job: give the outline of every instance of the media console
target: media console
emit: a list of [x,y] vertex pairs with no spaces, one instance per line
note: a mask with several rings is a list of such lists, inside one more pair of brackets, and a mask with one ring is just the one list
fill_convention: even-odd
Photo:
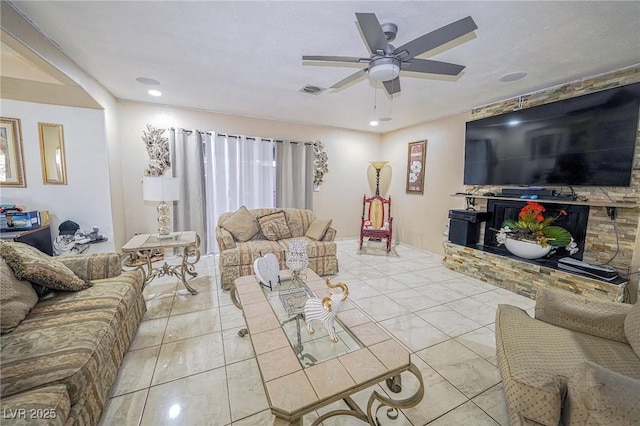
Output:
[[[636,208],[640,207],[640,201],[618,201],[584,200],[574,199],[570,197],[560,196],[555,195],[543,198],[539,198],[536,200],[552,203],[584,205],[599,207],[628,208]],[[469,200],[471,204],[475,204],[475,199],[502,199],[518,201],[528,201],[532,199],[523,199],[519,197],[513,197],[496,194],[492,195],[483,195],[472,193],[458,193],[450,195],[453,197],[463,197]]]
[[[589,275],[581,271],[572,271],[560,268],[557,261],[563,256],[560,251],[555,259],[539,259],[532,261],[516,257],[501,247],[486,246],[486,244],[457,244],[451,241],[448,233],[444,240],[445,266],[451,269],[492,284],[529,297],[534,299],[538,286],[548,286],[558,288],[591,297],[621,302],[629,297],[627,293],[636,291],[627,279],[621,276],[610,281]],[[589,206],[588,220],[583,225],[586,229],[586,239],[582,251],[586,263],[599,264],[608,261],[615,251],[617,238],[611,220],[620,216],[618,223],[620,253],[613,263],[623,275],[628,273],[629,255],[633,242],[627,235],[634,235],[632,226],[638,213],[634,212],[640,205],[635,199],[628,201],[595,199],[598,194],[591,194],[593,199],[570,200],[562,199],[540,200],[550,211],[554,210],[550,204],[557,205],[556,209],[567,209],[572,206]],[[498,195],[479,195],[467,192],[451,195],[467,199],[467,206],[474,206],[476,202],[481,202],[479,210],[485,210],[485,202],[488,209],[491,200],[500,204],[511,201],[515,205],[523,205],[528,199]]]

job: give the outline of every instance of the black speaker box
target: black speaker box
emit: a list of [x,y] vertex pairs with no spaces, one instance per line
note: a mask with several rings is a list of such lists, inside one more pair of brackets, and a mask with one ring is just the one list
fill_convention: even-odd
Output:
[[471,210],[450,210],[449,213],[450,222],[449,231],[449,241],[455,244],[466,246],[478,244],[482,222],[488,219],[488,213]]
[[477,244],[479,239],[480,231],[480,224],[466,221],[463,220],[451,219],[449,229],[449,241],[455,244],[466,246]]
[[486,212],[480,212],[473,210],[449,210],[449,218],[451,219],[449,222],[449,242],[463,246],[470,246],[478,243],[480,236],[480,228],[483,222],[487,220],[490,214]]

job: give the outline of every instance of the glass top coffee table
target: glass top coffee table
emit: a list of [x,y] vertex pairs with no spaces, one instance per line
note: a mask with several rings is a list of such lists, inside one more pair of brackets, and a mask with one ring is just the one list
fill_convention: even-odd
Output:
[[[200,238],[195,231],[185,231],[183,232],[173,232],[165,237],[160,237],[156,234],[137,234],[122,247],[123,256],[122,267],[140,267],[145,275],[145,285],[157,277],[161,277],[165,275],[172,275],[180,279],[184,286],[194,296],[198,292],[190,286],[186,276],[196,277],[195,264],[200,260]],[[155,260],[155,253],[166,249],[182,249],[181,262],[177,265],[170,265],[165,261],[163,266],[154,268],[152,265]],[[146,265],[146,271],[142,267]]]
[[[351,303],[346,303],[338,314],[335,326],[339,342],[332,342],[323,326],[316,324],[314,334],[307,333],[303,307],[307,297],[324,297],[330,294],[324,279],[307,269],[298,277],[292,277],[290,271],[281,271],[281,284],[270,289],[260,285],[255,276],[237,278],[231,290],[231,299],[243,312],[271,411],[275,416],[275,425],[301,425],[303,415],[336,401],[343,399],[350,410],[335,410],[323,414],[312,425],[316,425],[333,416],[352,416],[372,425],[376,425],[378,412],[385,406],[388,417],[395,418],[398,409],[413,407],[421,401],[424,391],[421,373],[410,361],[410,353],[384,330]],[[372,389],[366,413],[360,409],[350,396],[383,381],[396,392],[403,372],[411,373],[418,380],[418,388],[414,395],[401,400],[394,400]]]

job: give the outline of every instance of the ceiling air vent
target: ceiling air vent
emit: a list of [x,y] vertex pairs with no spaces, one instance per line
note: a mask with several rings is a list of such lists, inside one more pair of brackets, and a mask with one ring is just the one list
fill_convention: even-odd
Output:
[[316,86],[307,84],[308,85],[303,86],[299,91],[303,93],[317,95],[325,91],[327,89]]

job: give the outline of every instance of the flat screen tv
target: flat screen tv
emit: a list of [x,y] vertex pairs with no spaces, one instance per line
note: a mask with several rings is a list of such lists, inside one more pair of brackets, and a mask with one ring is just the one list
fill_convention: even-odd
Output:
[[466,123],[464,181],[465,185],[570,186],[630,186],[639,119],[640,103],[640,83],[623,86],[530,108],[472,121]]

